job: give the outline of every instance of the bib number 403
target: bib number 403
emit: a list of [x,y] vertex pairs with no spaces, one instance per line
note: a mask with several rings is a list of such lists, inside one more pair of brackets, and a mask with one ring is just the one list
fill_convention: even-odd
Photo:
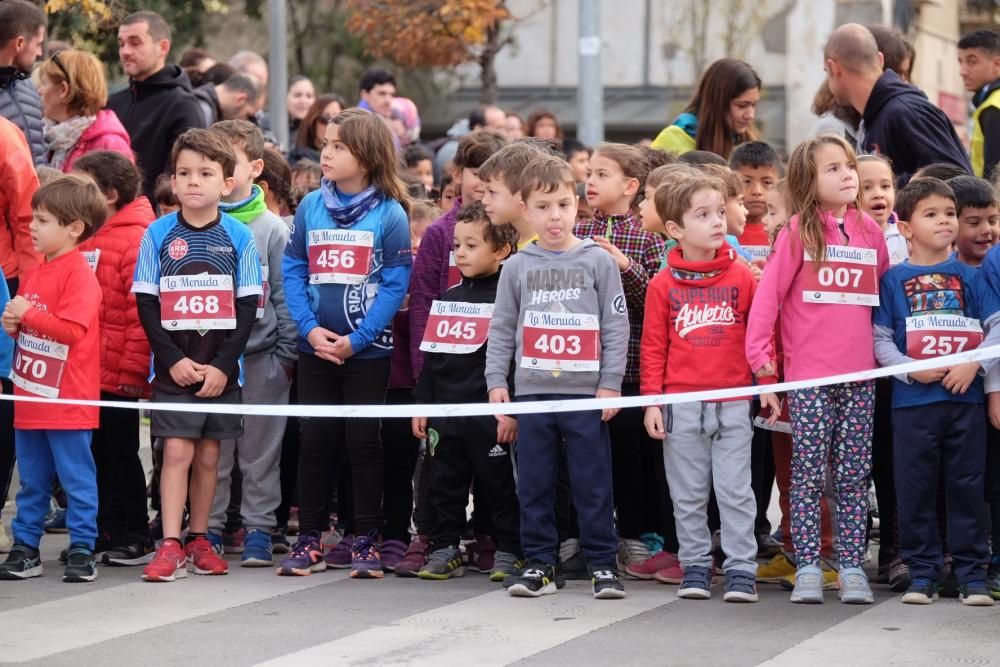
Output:
[[565,354],[572,355],[578,355],[581,351],[581,337],[576,335],[542,334],[538,338],[534,343],[533,348],[543,354],[561,355]]
[[315,262],[317,266],[325,269],[332,270],[340,268],[347,269],[353,269],[356,264],[356,256],[354,250],[346,250],[338,248],[330,248],[321,251],[316,257]]

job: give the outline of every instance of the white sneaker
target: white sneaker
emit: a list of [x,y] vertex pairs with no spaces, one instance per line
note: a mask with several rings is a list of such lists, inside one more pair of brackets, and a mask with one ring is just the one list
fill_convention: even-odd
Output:
[[0,524],[0,553],[8,553],[12,546],[12,539],[5,526],[1,521]]

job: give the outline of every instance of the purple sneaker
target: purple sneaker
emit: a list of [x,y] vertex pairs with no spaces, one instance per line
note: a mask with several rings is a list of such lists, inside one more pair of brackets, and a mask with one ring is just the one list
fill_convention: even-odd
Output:
[[300,535],[289,556],[283,560],[277,570],[277,574],[289,576],[289,575],[306,576],[326,569],[327,564],[323,557],[318,536],[314,534],[308,534]]
[[427,552],[429,544],[429,537],[425,535],[416,535],[412,539],[403,559],[396,566],[395,572],[396,576],[405,577],[417,577],[419,571],[425,566],[427,559]]
[[377,531],[372,530],[367,536],[362,536],[354,541],[351,553],[352,558],[350,578],[362,578],[382,579],[384,576],[379,548],[376,542],[378,536]]
[[333,568],[340,569],[350,568],[352,564],[352,550],[355,540],[353,535],[346,535],[325,555],[325,561],[327,565]]
[[381,550],[381,556],[382,566],[385,571],[394,572],[397,566],[403,559],[406,554],[408,545],[400,540],[389,539],[383,542]]

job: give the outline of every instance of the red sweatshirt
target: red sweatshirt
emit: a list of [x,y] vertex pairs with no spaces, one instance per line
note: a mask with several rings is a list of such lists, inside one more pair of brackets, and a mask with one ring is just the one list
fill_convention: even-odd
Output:
[[654,277],[648,287],[640,352],[640,391],[642,395],[676,393],[752,385],[751,372],[744,353],[746,322],[756,285],[753,275],[729,245],[723,245],[711,262],[687,262],[678,246],[668,253],[668,267]]

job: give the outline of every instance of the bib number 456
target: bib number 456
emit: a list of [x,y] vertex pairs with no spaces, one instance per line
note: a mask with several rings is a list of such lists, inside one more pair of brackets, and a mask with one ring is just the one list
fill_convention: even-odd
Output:
[[325,269],[332,270],[340,268],[347,269],[353,269],[356,264],[355,250],[344,250],[337,248],[329,248],[320,252],[316,258],[316,265]]

